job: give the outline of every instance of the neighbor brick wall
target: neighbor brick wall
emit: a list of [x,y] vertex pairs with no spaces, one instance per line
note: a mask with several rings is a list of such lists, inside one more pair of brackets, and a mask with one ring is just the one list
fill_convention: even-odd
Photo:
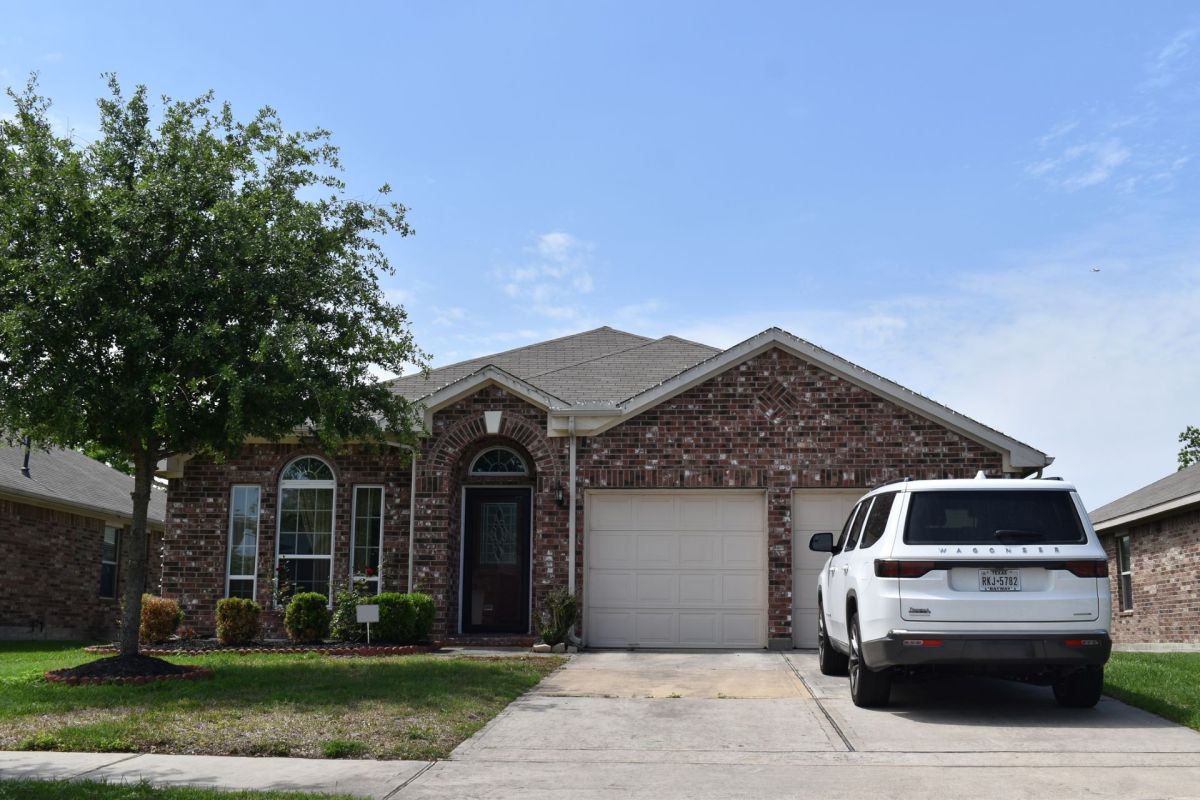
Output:
[[[1113,609],[1112,634],[1115,642],[1126,644],[1159,643],[1200,643],[1200,508],[1104,534],[1102,538],[1110,560],[1110,575]],[[1120,610],[1115,538],[1125,533],[1130,533],[1133,610],[1126,614]]]
[[229,504],[233,484],[259,485],[260,489],[257,600],[264,608],[263,622],[268,634],[282,635],[281,613],[272,607],[272,578],[275,562],[276,518],[279,475],[288,462],[302,455],[316,455],[330,464],[336,478],[332,580],[335,591],[349,586],[349,559],[353,485],[383,485],[384,490],[382,590],[405,591],[407,587],[407,555],[410,477],[406,453],[392,448],[382,452],[355,445],[342,453],[330,454],[310,445],[256,444],[247,445],[238,456],[220,463],[205,457],[186,461],[182,478],[170,479],[162,572],[163,596],[179,599],[186,615],[185,624],[204,634],[215,630],[215,605],[224,596],[228,546]]
[[768,491],[769,637],[791,638],[792,584],[791,496],[794,488],[868,488],[905,476],[916,479],[974,476],[979,469],[998,477],[1002,469],[1000,454],[779,349],[771,349],[598,436],[584,439],[578,449],[579,480],[585,488],[757,487]]
[[[4,555],[0,562],[0,638],[37,638],[100,639],[114,636],[117,628],[119,600],[99,597],[104,520],[69,512],[0,499],[0,539],[4,544]],[[158,591],[161,533],[151,532],[148,553],[147,592]],[[124,570],[118,568],[118,599],[124,586]],[[121,537],[122,556],[128,534],[126,528]]]

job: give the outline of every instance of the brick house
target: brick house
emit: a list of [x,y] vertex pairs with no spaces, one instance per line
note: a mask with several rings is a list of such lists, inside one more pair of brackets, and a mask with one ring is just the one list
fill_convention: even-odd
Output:
[[1200,645],[1200,465],[1194,465],[1174,473],[1091,512],[1090,517],[1108,552],[1112,582],[1113,612],[1112,634],[1115,642],[1132,645],[1153,645],[1168,649],[1192,649],[1187,645]]
[[[131,527],[133,478],[73,450],[11,447],[0,442],[0,541],[4,546],[4,557],[0,561],[0,639],[96,639],[115,635],[124,578],[120,566],[122,551]],[[167,493],[155,489],[150,501],[147,592],[159,592],[162,535]]]
[[[539,596],[556,585],[581,592],[585,611],[581,635],[592,646],[695,647],[807,647],[815,641],[815,577],[822,559],[806,549],[809,532],[836,529],[861,493],[891,479],[1031,474],[1053,460],[1030,447],[781,330],[771,329],[725,351],[670,336],[658,339],[602,328],[394,380],[392,389],[423,406],[427,431],[414,461],[402,447],[323,454],[301,438],[276,443],[250,442],[236,459],[173,458],[161,473],[170,479],[163,570],[163,595],[179,598],[196,628],[210,627],[216,600],[233,593],[272,607],[272,577],[280,566],[294,586],[332,593],[359,574],[386,591],[422,590],[434,596],[437,636],[527,636]],[[267,612],[267,624],[278,630],[278,611]]]

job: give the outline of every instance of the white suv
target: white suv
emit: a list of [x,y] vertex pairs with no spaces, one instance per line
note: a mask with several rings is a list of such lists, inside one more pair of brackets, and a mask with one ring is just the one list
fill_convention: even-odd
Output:
[[831,676],[849,674],[852,699],[859,706],[882,706],[888,702],[893,675],[900,671],[961,670],[1051,685],[1061,706],[1090,707],[1097,703],[1103,686],[1103,669],[1112,648],[1108,631],[1111,617],[1107,558],[1073,486],[1057,480],[986,479],[982,473],[974,480],[903,481],[879,487],[860,499],[835,542],[831,532],[812,535],[809,549],[832,554],[820,576],[818,592],[818,649],[821,671]]

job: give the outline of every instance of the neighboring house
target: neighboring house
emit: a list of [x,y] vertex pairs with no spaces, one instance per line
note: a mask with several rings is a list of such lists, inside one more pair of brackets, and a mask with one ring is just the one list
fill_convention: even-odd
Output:
[[1090,514],[1093,525],[1102,538],[1109,553],[1113,603],[1113,639],[1123,644],[1183,645],[1200,643],[1200,465],[1192,465],[1097,509]]
[[[806,549],[810,532],[839,529],[856,499],[873,486],[902,477],[1026,476],[1051,463],[1047,455],[779,329],[770,329],[725,351],[670,336],[658,339],[602,328],[394,380],[393,390],[423,406],[427,431],[412,469],[406,449],[352,447],[340,454],[322,453],[310,442],[248,443],[240,455],[220,463],[207,458],[171,458],[162,473],[170,478],[163,579],[164,595],[180,599],[193,624],[210,630],[216,601],[226,595],[250,596],[272,607],[272,577],[279,568],[296,587],[332,594],[369,570],[371,588],[426,591],[436,600],[436,636],[527,636],[538,600],[550,586],[579,590],[584,600],[583,637],[593,647],[811,647],[815,641],[815,579],[824,559]],[[277,632],[278,610],[264,615]]]
[[[26,638],[51,639],[108,637],[116,632],[123,577],[120,560],[131,525],[133,478],[74,450],[10,447],[0,441],[0,539],[4,553],[0,563],[0,639]],[[155,488],[150,501],[147,592],[158,593],[160,582],[161,544],[166,492]]]

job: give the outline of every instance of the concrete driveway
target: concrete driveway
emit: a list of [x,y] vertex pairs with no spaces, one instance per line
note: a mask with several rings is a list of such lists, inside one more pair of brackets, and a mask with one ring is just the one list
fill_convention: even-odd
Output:
[[981,798],[1044,797],[1200,797],[1200,734],[1107,698],[1091,711],[1059,709],[1048,689],[984,680],[958,680],[897,686],[892,707],[869,711],[853,707],[845,680],[820,676],[813,655],[801,653],[645,653],[601,652],[581,654],[507,709],[480,732],[403,789],[398,797],[614,797],[651,798],[702,797],[941,798],[950,794]]

